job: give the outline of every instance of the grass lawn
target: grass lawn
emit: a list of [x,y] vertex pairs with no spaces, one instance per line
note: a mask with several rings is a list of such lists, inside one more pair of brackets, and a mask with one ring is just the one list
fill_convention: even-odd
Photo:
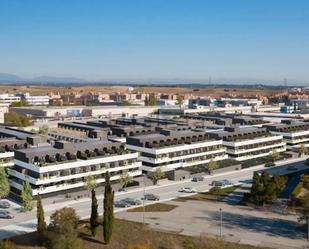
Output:
[[193,195],[192,196],[184,197],[177,198],[176,201],[185,201],[189,200],[204,201],[221,201],[227,196],[231,193],[235,191],[240,186],[230,186],[232,187],[222,188],[222,192],[220,195],[214,194],[212,194],[208,192],[204,192]]
[[[88,228],[87,230],[88,222],[83,220],[79,228],[80,236],[83,241],[83,249],[127,249],[129,245],[148,245],[150,249],[228,249],[269,249],[264,247],[258,247],[246,245],[241,245],[237,243],[230,243],[211,238],[201,237],[191,237],[170,233],[152,230],[145,227],[140,223],[123,220],[117,219],[115,221],[111,245],[104,245],[102,242],[102,225],[99,229],[98,234],[95,238],[91,237]],[[17,249],[45,249],[45,247],[37,246],[37,241],[38,239],[36,233],[30,233],[13,238],[12,241],[17,245]]]
[[[172,210],[178,206],[169,204],[162,203],[157,203],[153,204],[145,206],[145,212],[168,212]],[[143,207],[138,207],[136,208],[127,210],[127,212],[143,212]]]

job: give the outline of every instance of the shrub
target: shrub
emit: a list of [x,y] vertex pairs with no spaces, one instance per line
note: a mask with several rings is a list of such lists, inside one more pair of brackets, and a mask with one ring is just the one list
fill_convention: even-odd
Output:
[[217,195],[222,195],[223,193],[223,191],[220,187],[216,186],[214,187],[212,187],[209,191],[210,194]]
[[0,249],[14,249],[16,248],[14,244],[10,241],[9,240],[5,240],[1,242],[0,243]]
[[129,245],[127,249],[151,249],[149,245]]

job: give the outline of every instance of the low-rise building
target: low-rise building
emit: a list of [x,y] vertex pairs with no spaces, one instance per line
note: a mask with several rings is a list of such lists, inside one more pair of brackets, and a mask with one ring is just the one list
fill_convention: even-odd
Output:
[[0,167],[2,166],[6,167],[13,166],[14,164],[14,151],[18,149],[24,148],[28,148],[45,142],[47,140],[42,137],[33,133],[12,128],[8,127],[1,127],[0,130]]
[[21,101],[21,97],[20,96],[16,96],[11,94],[0,94],[0,106],[9,107],[12,103],[16,102],[20,102]]
[[140,159],[142,162],[142,169],[148,173],[154,172],[157,168],[161,168],[165,172],[174,170],[180,168],[184,168],[194,166],[204,166],[212,160],[222,160],[227,158],[224,147],[222,147],[222,138],[212,138],[204,132],[185,130],[181,131],[175,130],[161,130],[160,133],[128,137],[126,147],[132,151],[136,151],[140,153]]
[[307,122],[298,121],[294,120],[282,120],[281,123],[265,125],[263,126],[266,128],[273,134],[275,135],[279,135],[283,136],[284,141],[286,142],[287,148],[289,150],[297,152],[300,147],[301,143],[302,144],[307,147],[309,147],[309,123]]
[[103,185],[105,181],[105,175],[107,171],[111,174],[111,181],[118,180],[125,170],[133,177],[141,175],[141,163],[138,159],[138,153],[129,151],[124,148],[124,145],[119,142],[112,142],[105,140],[98,140],[94,141],[81,143],[56,142],[54,146],[45,146],[36,148],[24,149],[15,151],[15,155],[14,166],[8,170],[10,178],[12,195],[19,199],[24,182],[30,183],[33,197],[39,194],[43,197],[83,190],[85,186],[86,178],[91,175],[99,185]]
[[29,93],[25,93],[20,95],[21,99],[26,100],[29,105],[34,106],[45,106],[49,105],[49,101],[50,97],[47,95],[30,95]]
[[224,130],[214,131],[210,131],[211,137],[223,139],[223,144],[226,148],[226,152],[230,158],[238,161],[242,161],[256,158],[268,156],[272,154],[274,150],[278,152],[282,152],[286,150],[286,145],[284,141],[282,135],[272,134],[265,128],[245,127],[247,128],[233,127],[225,127]]

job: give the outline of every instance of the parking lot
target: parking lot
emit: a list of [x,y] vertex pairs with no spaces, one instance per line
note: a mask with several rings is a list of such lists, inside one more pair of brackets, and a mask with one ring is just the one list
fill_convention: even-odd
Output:
[[[297,216],[290,214],[283,214],[277,210],[257,209],[245,206],[231,205],[230,200],[241,194],[244,190],[240,188],[234,193],[232,198],[226,198],[226,202],[196,201],[192,200],[182,201],[173,200],[166,203],[178,206],[170,212],[146,212],[144,217],[146,222],[150,228],[175,232],[180,234],[196,236],[220,236],[220,207],[222,210],[222,235],[225,240],[247,244],[273,247],[282,249],[289,248],[304,248],[306,244],[306,235],[297,220]],[[116,214],[116,217],[141,222],[143,221],[143,213],[137,212],[128,212],[124,211]]]

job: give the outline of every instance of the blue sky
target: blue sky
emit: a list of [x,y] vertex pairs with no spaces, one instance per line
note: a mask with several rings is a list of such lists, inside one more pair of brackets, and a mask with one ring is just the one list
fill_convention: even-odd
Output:
[[286,78],[290,81],[309,82],[309,0],[109,0],[0,0],[0,72],[16,74],[25,77],[32,77],[44,75],[55,76],[73,76],[92,80],[131,79],[143,80],[148,79],[174,79],[204,81],[211,77],[215,79],[261,79],[282,81]]

